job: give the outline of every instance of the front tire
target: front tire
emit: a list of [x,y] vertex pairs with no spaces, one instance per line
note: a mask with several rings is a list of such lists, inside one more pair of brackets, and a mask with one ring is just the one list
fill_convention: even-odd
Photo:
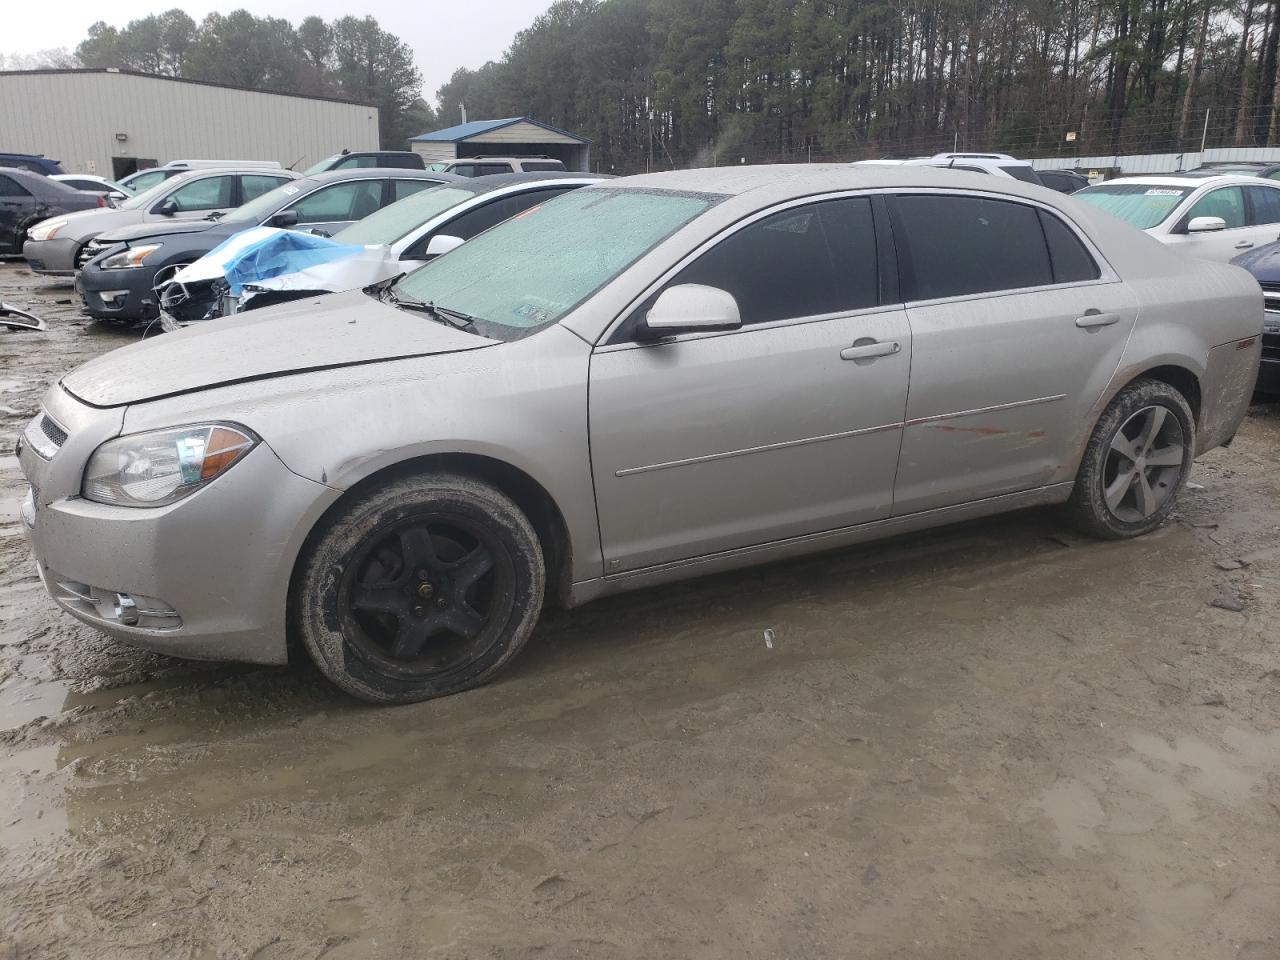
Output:
[[1148,533],[1163,523],[1175,506],[1176,500],[1189,475],[1195,447],[1194,420],[1187,399],[1173,387],[1159,380],[1143,379],[1124,387],[1106,408],[1089,440],[1068,506],[1071,521],[1081,531],[1103,539],[1125,539]]
[[481,685],[498,673],[524,646],[537,620],[544,592],[545,572],[540,544],[529,521],[511,499],[491,485],[467,476],[441,473],[400,478],[361,495],[323,523],[305,553],[292,592],[292,620],[316,665],[333,684],[364,700],[379,703],[409,703],[443,696]]

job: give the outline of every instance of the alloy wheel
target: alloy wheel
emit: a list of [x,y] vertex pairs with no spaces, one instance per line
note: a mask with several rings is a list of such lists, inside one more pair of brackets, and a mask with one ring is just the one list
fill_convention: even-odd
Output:
[[1123,423],[1110,442],[1102,477],[1103,497],[1108,509],[1117,519],[1127,522],[1139,522],[1153,516],[1177,490],[1184,467],[1185,437],[1179,418],[1164,405],[1151,405],[1139,409]]

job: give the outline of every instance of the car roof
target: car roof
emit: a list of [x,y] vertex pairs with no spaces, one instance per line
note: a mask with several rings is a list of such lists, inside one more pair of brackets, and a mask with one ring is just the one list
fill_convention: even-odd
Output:
[[337,181],[386,178],[390,174],[403,179],[423,179],[444,182],[462,181],[472,179],[448,173],[412,168],[378,167],[357,167],[348,169],[332,170],[306,175],[306,180],[322,184]]
[[604,174],[578,173],[562,171],[538,171],[530,172],[488,175],[483,177],[457,177],[458,183],[450,184],[455,187],[468,190],[477,195],[524,184],[545,184],[559,182],[581,183],[585,181],[593,182],[616,179]]
[[1178,174],[1130,176],[1114,178],[1096,186],[1123,184],[1158,186],[1172,186],[1194,188],[1206,185],[1214,185],[1235,183],[1255,185],[1268,182],[1257,177],[1229,174],[1194,174],[1187,172]]
[[717,167],[634,175],[598,185],[593,188],[655,189],[734,196],[767,191],[782,198],[789,196],[799,197],[836,190],[915,188],[961,188],[1014,195],[1044,200],[1054,193],[1036,184],[931,165],[897,164],[775,164],[771,165]]

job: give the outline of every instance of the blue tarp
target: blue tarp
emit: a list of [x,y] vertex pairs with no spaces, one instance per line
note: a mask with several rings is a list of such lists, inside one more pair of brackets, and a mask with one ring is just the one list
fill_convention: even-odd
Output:
[[245,283],[250,283],[351,257],[363,251],[364,247],[341,244],[322,236],[291,230],[274,230],[269,234],[245,244],[245,237],[233,236],[207,255],[214,258],[223,247],[230,245],[243,247],[223,264],[223,272],[233,295],[239,295]]

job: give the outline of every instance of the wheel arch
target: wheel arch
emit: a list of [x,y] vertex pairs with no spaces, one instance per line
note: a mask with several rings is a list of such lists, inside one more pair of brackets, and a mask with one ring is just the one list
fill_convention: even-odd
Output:
[[503,460],[483,454],[454,452],[442,452],[419,455],[384,466],[364,476],[347,488],[314,519],[294,558],[289,580],[288,596],[293,597],[299,573],[314,541],[327,519],[365,491],[405,476],[435,471],[461,474],[489,483],[512,499],[532,524],[542,549],[547,581],[546,600],[564,606],[572,580],[571,569],[572,543],[564,516],[555,500],[541,483],[523,470]]

